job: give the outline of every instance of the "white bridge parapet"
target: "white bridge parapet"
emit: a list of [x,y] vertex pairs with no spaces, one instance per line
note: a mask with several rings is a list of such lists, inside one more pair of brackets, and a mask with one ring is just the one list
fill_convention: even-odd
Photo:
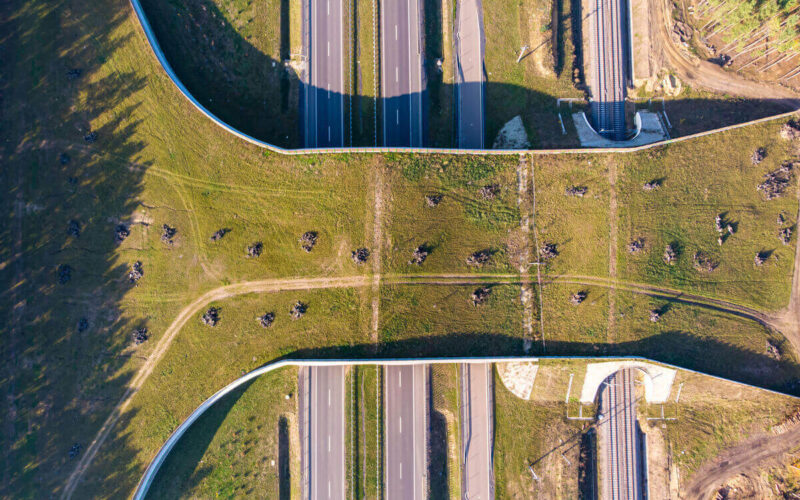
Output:
[[625,368],[637,368],[644,376],[645,400],[650,403],[665,403],[669,397],[677,371],[673,369],[654,364],[635,361],[618,361],[587,364],[585,376],[580,399],[581,403],[590,403],[594,402],[601,384],[614,373]]

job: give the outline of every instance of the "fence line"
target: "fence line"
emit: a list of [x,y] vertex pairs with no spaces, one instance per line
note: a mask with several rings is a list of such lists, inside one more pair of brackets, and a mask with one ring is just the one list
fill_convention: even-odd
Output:
[[672,139],[664,140],[641,146],[612,148],[572,148],[545,150],[540,149],[520,150],[465,150],[454,148],[371,147],[337,148],[315,148],[287,149],[271,144],[251,136],[239,130],[220,119],[204,106],[192,95],[179,78],[169,63],[152,29],[139,0],[130,0],[139,23],[156,58],[170,79],[189,102],[203,114],[221,128],[247,142],[276,153],[287,155],[356,153],[366,154],[389,153],[402,153],[497,156],[517,155],[524,153],[540,155],[557,154],[616,153],[632,153],[662,146],[765,122],[789,117],[798,114],[797,110]]

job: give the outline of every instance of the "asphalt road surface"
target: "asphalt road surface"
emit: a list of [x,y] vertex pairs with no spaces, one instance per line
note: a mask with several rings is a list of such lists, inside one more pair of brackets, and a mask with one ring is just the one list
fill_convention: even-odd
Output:
[[627,0],[591,0],[592,13],[590,48],[592,87],[592,116],[596,130],[602,135],[614,140],[625,140],[627,130],[624,105],[629,68],[628,55],[628,27]]
[[456,30],[456,60],[457,64],[456,73],[458,147],[464,149],[484,149],[484,46],[482,8],[480,0],[460,0],[457,7]]
[[424,129],[423,96],[424,91],[423,52],[421,41],[421,0],[381,0],[381,65],[383,132],[384,145],[396,147],[424,147]]
[[492,365],[488,363],[466,363],[461,365],[462,400],[461,404],[463,475],[463,500],[489,500],[494,498],[492,477],[493,465],[493,410]]
[[308,467],[306,473],[304,498],[314,500],[346,500],[345,467],[345,366],[313,366],[308,368],[306,379],[301,372],[301,398],[305,392],[305,401],[301,401],[301,407],[307,411],[308,417],[305,426],[301,426],[301,431],[309,433],[301,438],[309,444],[303,455],[307,457]]
[[644,500],[644,494],[641,474],[642,468],[641,446],[636,417],[635,380],[635,369],[623,369],[610,376],[606,381],[601,396],[601,417],[598,430],[602,445],[605,462],[603,482],[604,498],[611,500]]
[[424,500],[427,496],[427,412],[427,365],[391,365],[385,367],[384,375],[385,407],[385,489],[387,500]]
[[309,0],[309,67],[308,84],[305,89],[305,107],[304,134],[306,147],[344,147],[344,65],[343,56],[344,52],[342,0]]

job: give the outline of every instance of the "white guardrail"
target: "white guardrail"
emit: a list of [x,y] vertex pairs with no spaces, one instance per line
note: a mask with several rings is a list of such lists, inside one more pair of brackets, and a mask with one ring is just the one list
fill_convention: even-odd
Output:
[[596,357],[574,356],[552,357],[540,356],[539,357],[431,358],[399,359],[352,359],[330,360],[282,360],[266,364],[233,381],[206,400],[189,415],[173,432],[150,463],[140,481],[133,496],[133,500],[144,500],[160,468],[173,448],[194,422],[223,397],[244,384],[262,375],[281,368],[290,367],[336,365],[379,365],[442,364],[515,362],[537,362],[541,360],[580,360],[600,362],[612,360],[636,360],[668,367],[687,372],[708,376],[715,379],[737,384],[800,400],[797,396],[783,393],[677,366],[637,356]]
[[343,148],[297,149],[286,149],[255,138],[226,123],[201,104],[189,91],[181,81],[169,63],[152,29],[139,0],[130,0],[140,25],[154,54],[167,75],[185,97],[203,114],[224,130],[256,146],[278,153],[286,155],[361,153],[402,153],[468,155],[571,154],[598,153],[631,153],[665,145],[764,122],[788,117],[798,113],[798,110],[681,137],[660,141],[645,145],[633,147],[605,148],[582,148],[539,150],[493,150],[489,149],[473,150],[450,148],[355,147]]

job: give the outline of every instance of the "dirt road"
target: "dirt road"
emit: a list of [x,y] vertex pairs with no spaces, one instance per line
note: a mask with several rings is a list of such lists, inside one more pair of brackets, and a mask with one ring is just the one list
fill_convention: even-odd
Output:
[[784,455],[794,448],[800,445],[800,426],[796,425],[786,432],[780,435],[766,434],[759,434],[733,447],[726,450],[711,462],[703,466],[694,473],[689,482],[683,490],[682,498],[695,500],[708,499],[716,489],[722,487],[726,481],[737,475],[754,471],[769,464],[776,464]]
[[755,82],[744,78],[734,73],[725,71],[717,65],[690,55],[683,49],[675,45],[670,36],[672,28],[671,2],[667,0],[648,0],[651,19],[650,53],[653,75],[663,68],[673,69],[679,78],[693,86],[716,92],[754,99],[769,99],[783,101],[788,108],[795,109],[800,108],[800,95],[780,85]]

